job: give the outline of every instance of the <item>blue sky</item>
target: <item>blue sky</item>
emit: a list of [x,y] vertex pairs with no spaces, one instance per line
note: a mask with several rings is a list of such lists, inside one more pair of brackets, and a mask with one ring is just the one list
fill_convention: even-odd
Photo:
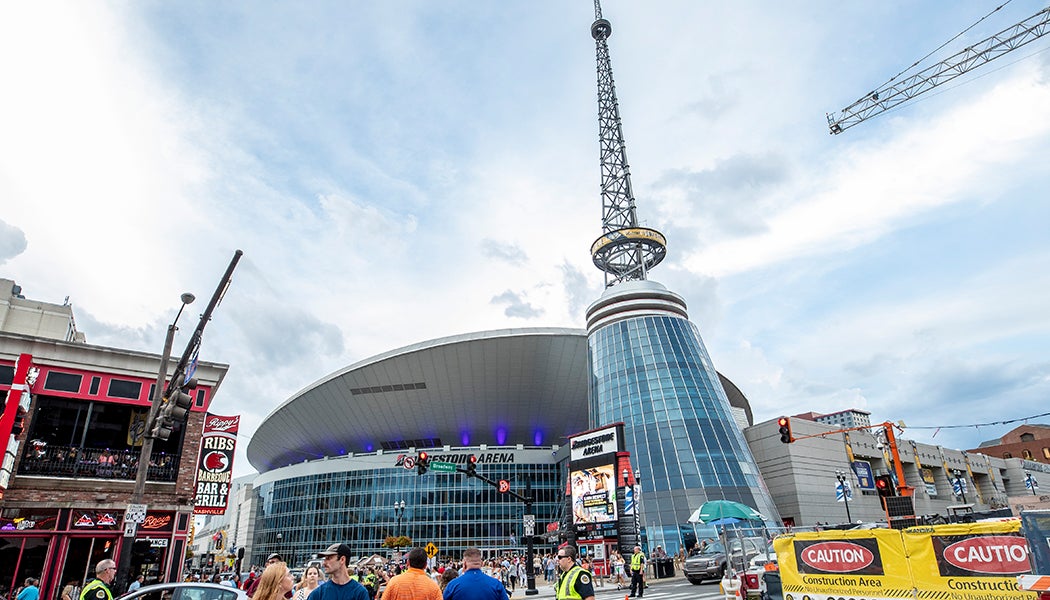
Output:
[[[229,293],[206,332],[202,358],[232,364],[213,411],[241,415],[248,436],[267,413],[298,390],[342,366],[394,348],[440,336],[502,327],[583,326],[583,312],[603,288],[587,250],[600,231],[595,66],[591,1],[403,2],[114,3],[25,3],[7,6],[0,28],[5,93],[0,98],[0,273],[19,282],[29,297],[59,303],[68,295],[89,342],[158,352],[182,291],[194,291],[201,310],[235,249],[246,252]],[[921,100],[830,137],[824,113],[841,109],[993,10],[993,2],[770,3],[606,0],[603,15],[613,22],[611,52],[640,219],[669,236],[669,257],[651,276],[685,297],[717,367],[748,395],[758,421],[803,411],[869,410],[875,420],[906,421],[905,437],[966,449],[1013,426],[934,430],[917,427],[1002,421],[1045,412],[1050,388],[1050,202],[1050,43],[1040,40]],[[1016,0],[948,46],[941,58],[1028,17],[1043,5]],[[183,321],[177,348],[193,326],[192,314]],[[242,442],[236,469],[247,472]]]

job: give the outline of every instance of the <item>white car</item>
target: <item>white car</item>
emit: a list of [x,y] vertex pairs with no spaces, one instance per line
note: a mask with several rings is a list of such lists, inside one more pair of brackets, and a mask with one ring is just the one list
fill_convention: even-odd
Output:
[[119,600],[248,600],[247,594],[242,590],[224,585],[196,582],[181,582],[177,583],[167,583],[145,586],[119,597]]

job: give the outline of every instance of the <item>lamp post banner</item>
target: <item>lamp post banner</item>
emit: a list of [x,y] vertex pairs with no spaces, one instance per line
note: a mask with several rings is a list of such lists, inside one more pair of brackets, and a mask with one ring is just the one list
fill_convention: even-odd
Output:
[[194,514],[211,514],[220,515],[225,513],[232,483],[232,467],[240,416],[221,416],[208,413],[205,420],[198,458]]

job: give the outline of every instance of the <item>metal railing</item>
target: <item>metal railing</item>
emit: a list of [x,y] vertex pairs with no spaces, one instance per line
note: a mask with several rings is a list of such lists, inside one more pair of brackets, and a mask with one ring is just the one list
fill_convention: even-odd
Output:
[[[139,457],[139,451],[135,449],[78,448],[73,446],[59,446],[45,443],[38,440],[33,440],[26,443],[18,471],[19,475],[39,475],[64,478],[78,478],[83,477],[122,480],[135,480]],[[180,455],[176,453],[153,452],[148,470],[148,479],[152,481],[173,482],[177,479]]]

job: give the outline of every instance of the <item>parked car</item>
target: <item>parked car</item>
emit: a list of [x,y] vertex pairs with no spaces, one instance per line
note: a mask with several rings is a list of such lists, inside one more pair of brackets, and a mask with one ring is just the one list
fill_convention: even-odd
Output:
[[181,582],[179,583],[163,583],[154,585],[144,586],[132,592],[120,596],[119,600],[247,600],[247,595],[244,591],[237,588],[224,585],[196,582]]
[[721,542],[712,543],[699,553],[686,559],[683,570],[686,577],[692,584],[699,584],[708,579],[721,580],[725,575],[730,564],[734,571],[741,571],[745,569],[752,558],[763,552],[767,544],[763,538],[755,537],[734,538],[730,537],[728,541],[729,553],[728,562],[725,547]]

